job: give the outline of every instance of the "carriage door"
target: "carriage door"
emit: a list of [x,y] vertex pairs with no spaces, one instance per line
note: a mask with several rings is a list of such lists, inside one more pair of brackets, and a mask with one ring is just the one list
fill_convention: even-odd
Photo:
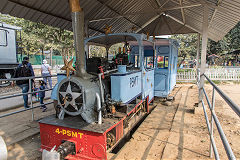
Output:
[[168,78],[169,74],[169,63],[168,63],[170,59],[169,54],[169,46],[156,46],[156,54],[154,78],[154,95],[160,97],[167,97],[169,89],[169,82]]

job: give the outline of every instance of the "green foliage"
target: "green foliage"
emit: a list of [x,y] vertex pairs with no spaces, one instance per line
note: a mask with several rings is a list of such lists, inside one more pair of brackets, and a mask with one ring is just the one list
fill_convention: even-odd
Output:
[[[240,49],[240,21],[223,39],[217,42],[214,41],[210,39],[208,41],[208,46],[207,51],[208,55],[215,54],[219,56],[221,57],[219,58],[226,58],[221,56],[232,51]],[[197,34],[190,34],[186,35],[174,35],[170,38],[178,40],[179,44],[180,42],[179,55],[179,64],[180,64],[187,58],[191,59],[195,59],[197,51]]]
[[179,62],[180,65],[186,58],[196,57],[197,49],[196,51],[197,47],[196,48],[197,44],[197,34],[183,34],[181,35],[175,35],[171,36],[172,39],[176,39],[179,43],[180,45],[179,50],[179,54],[178,56],[180,57],[178,62]]
[[194,70],[190,69],[177,69],[178,74],[179,73],[188,72],[192,72]]
[[[58,50],[53,53],[57,53],[58,56],[62,49],[67,48],[72,48],[73,46],[73,33],[69,31],[64,30],[57,28],[51,27],[44,24],[40,23],[31,22],[31,21],[20,18],[13,17],[8,15],[0,14],[0,22],[6,23],[12,25],[22,27],[21,35],[21,39],[23,48],[23,52],[26,54],[36,54],[40,52],[42,51],[40,50],[47,50],[51,49],[56,50]],[[17,40],[20,41],[20,39]],[[20,37],[19,35],[18,38]]]

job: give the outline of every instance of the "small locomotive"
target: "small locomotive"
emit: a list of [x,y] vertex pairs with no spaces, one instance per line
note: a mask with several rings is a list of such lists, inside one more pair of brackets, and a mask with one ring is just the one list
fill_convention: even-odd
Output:
[[[114,34],[102,35],[89,38],[85,40],[85,50],[86,60],[85,65],[87,73],[81,76],[71,76],[67,77],[64,75],[58,75],[58,84],[53,88],[52,97],[55,101],[56,114],[39,120],[40,126],[41,148],[46,152],[55,147],[55,151],[50,153],[61,159],[107,159],[107,153],[117,146],[123,137],[129,134],[131,130],[143,117],[149,113],[149,104],[154,100],[154,67],[157,63],[154,41],[143,34],[123,33],[116,33]],[[119,43],[124,43],[124,49],[119,49],[119,53],[110,61],[105,58],[89,58],[89,50],[87,46],[92,45],[100,45],[106,47],[108,56],[108,49],[113,45]]]

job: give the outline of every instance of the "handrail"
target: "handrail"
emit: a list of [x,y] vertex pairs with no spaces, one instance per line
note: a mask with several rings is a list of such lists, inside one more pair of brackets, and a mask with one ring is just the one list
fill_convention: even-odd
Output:
[[[12,115],[22,112],[23,112],[33,109],[41,107],[42,106],[40,103],[40,105],[32,107],[33,108],[23,109],[19,110],[14,112],[8,113],[1,115],[0,114],[0,118],[6,117]],[[48,102],[43,105],[46,105],[51,104],[54,102]]]
[[10,81],[23,80],[35,79],[40,78],[51,77],[55,77],[58,75],[51,75],[47,76],[38,76],[24,77],[14,78],[4,79],[0,79],[0,81]]
[[[203,91],[205,96],[210,110],[213,118],[217,127],[218,131],[220,136],[225,149],[229,159],[236,159],[232,150],[228,141],[226,137],[219,121],[216,115],[214,110],[213,110],[210,102],[206,92],[204,88],[203,87]],[[203,104],[203,99],[202,102]],[[204,107],[204,104],[203,105]]]
[[[215,101],[215,89],[219,94],[222,98],[223,98],[236,114],[240,117],[240,110],[239,106],[234,103],[224,92],[220,89],[204,74],[203,75],[207,80],[213,87],[212,98],[212,103],[211,103],[207,94],[204,88],[204,86],[202,89],[207,102],[209,108],[211,112],[211,127],[210,125],[204,102],[202,98],[201,101],[203,109],[206,122],[210,138],[210,157],[212,157],[212,148],[214,153],[215,159],[220,159],[219,156],[219,154],[216,145],[213,135],[213,119],[214,121],[221,139],[223,145],[228,157],[228,159],[233,160],[237,159],[236,158],[227,139],[219,121],[216,114],[214,109]],[[197,85],[199,85],[200,78],[197,75],[197,80]],[[198,75],[200,76],[199,72],[200,73],[198,69],[197,70],[197,74]]]
[[[38,108],[42,106],[41,104],[37,106],[33,106],[33,102],[32,95],[34,93],[38,93],[44,91],[49,91],[53,89],[51,88],[52,89],[47,89],[35,91],[31,91],[30,87],[31,89],[32,87],[32,82],[31,84],[32,79],[36,79],[48,77],[55,77],[58,75],[51,75],[47,76],[36,76],[26,77],[14,78],[4,79],[0,79],[0,83],[2,81],[8,81],[25,80],[29,80],[29,92],[25,93],[21,93],[17,94],[4,96],[0,96],[0,100],[11,98],[24,95],[28,95],[30,94],[31,98],[30,96],[31,107],[27,109],[22,109],[12,112],[1,115],[0,114],[0,118],[6,117],[11,115],[23,112],[30,110],[32,110],[32,120],[34,120],[34,114],[33,110],[36,108]],[[51,104],[54,102],[52,101],[50,102],[45,103],[45,105]]]
[[225,101],[225,102],[229,103],[228,104],[239,117],[240,117],[240,107],[231,100],[227,95],[214,84],[208,77],[204,74],[205,77],[208,81],[214,88]]

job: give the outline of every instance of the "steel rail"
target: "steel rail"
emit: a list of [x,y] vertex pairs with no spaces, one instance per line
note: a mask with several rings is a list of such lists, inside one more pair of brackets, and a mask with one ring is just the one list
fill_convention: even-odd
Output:
[[226,103],[227,101],[227,103],[240,118],[240,107],[231,100],[227,95],[214,84],[205,74],[203,74],[208,81],[214,88],[225,101]]

